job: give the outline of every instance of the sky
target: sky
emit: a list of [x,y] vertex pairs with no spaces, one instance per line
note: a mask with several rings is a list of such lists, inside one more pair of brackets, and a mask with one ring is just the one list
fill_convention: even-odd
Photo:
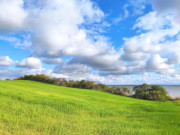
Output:
[[180,84],[180,74],[179,70],[180,60],[180,0],[30,0],[0,0],[0,80],[8,78],[12,79],[23,75],[36,74],[44,74],[52,77],[61,78],[65,78],[69,80],[93,80],[99,83],[119,85],[126,85],[147,83],[148,84]]

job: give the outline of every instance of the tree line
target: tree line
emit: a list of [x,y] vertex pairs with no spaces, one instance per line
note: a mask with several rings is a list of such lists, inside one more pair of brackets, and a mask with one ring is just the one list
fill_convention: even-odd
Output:
[[95,81],[81,80],[82,81],[67,80],[64,78],[51,78],[43,74],[37,74],[35,75],[25,75],[17,78],[14,80],[30,80],[42,82],[56,85],[60,86],[76,88],[87,89],[92,89],[100,91],[107,92],[118,95],[129,96],[136,98],[144,99],[149,100],[153,100],[166,101],[169,99],[170,99],[166,90],[162,87],[158,85],[146,85],[148,84],[137,85],[133,87],[134,94],[132,94],[131,90],[127,87],[110,87],[104,84],[93,82]]
[[127,87],[108,87],[107,85],[99,83],[97,83],[93,81],[84,80],[78,81],[71,80],[67,80],[64,78],[51,78],[43,74],[38,74],[34,75],[25,75],[17,78],[14,80],[29,80],[42,82],[56,85],[60,86],[76,88],[87,89],[91,89],[107,92],[114,94],[128,96],[130,96],[131,92],[129,88]]

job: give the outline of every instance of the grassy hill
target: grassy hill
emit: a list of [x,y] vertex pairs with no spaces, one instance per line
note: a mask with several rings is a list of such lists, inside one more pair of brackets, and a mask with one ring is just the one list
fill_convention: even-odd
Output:
[[176,101],[170,102],[160,102],[148,101],[115,95],[103,92],[96,91],[62,87],[53,85],[30,81],[0,81],[0,134],[6,135],[10,134],[17,135],[15,134],[32,135],[44,135],[48,134],[57,135],[57,134],[64,135],[180,135],[180,103]]

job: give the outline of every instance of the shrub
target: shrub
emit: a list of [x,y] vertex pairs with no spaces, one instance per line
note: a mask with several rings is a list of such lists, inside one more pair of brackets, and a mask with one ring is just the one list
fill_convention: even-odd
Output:
[[167,91],[162,87],[158,85],[154,85],[150,86],[146,84],[142,84],[144,85],[140,85],[134,86],[133,91],[135,92],[134,97],[144,99],[151,100],[155,100],[164,101],[168,100]]
[[108,87],[104,84],[94,84],[93,87],[93,89],[101,91],[108,92]]
[[60,78],[59,80],[59,84],[57,85],[64,86],[68,86],[67,80],[64,78]]
[[180,98],[180,97],[175,97],[174,100],[178,100],[179,102]]
[[125,87],[122,87],[122,92],[125,94],[123,95],[127,95],[126,96],[131,94],[131,90],[127,87],[123,86]]
[[133,91],[135,92],[134,97],[142,99],[146,99],[147,95],[147,92],[150,88],[151,87],[146,84],[141,84],[143,85],[138,85],[133,87]]
[[175,100],[173,97],[169,96],[168,95],[168,100],[173,101]]
[[168,99],[171,101],[180,101],[180,97],[174,97],[168,96]]
[[115,92],[115,94],[122,95],[123,95],[123,93],[121,87],[116,87]]
[[54,79],[51,78],[45,75],[41,74],[37,74],[35,75],[27,75],[20,77],[19,77],[14,80],[29,80],[38,81],[46,83],[54,84]]
[[119,87],[112,86],[114,87],[108,87],[107,91],[105,91],[113,94],[126,96],[130,96],[131,90],[127,87],[122,87],[122,88],[118,86]]
[[123,95],[123,94],[120,87],[116,87],[112,86],[114,87],[109,87],[107,90],[107,92],[118,95]]
[[79,83],[79,88],[83,88],[83,89],[87,88],[86,81],[85,80],[81,80]]
[[159,100],[164,101],[168,100],[167,91],[162,87],[158,85],[153,85],[152,84],[151,89],[150,88],[147,95],[147,99],[154,100]]

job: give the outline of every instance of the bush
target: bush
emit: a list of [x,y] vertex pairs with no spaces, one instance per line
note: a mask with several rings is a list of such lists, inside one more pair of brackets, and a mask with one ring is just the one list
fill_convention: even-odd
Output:
[[120,87],[109,87],[107,90],[107,92],[118,95],[123,95],[123,94]]
[[174,101],[174,98],[170,96],[168,96],[168,100],[170,101]]
[[27,75],[20,77],[19,77],[14,80],[30,80],[42,82],[47,83],[54,84],[55,80],[45,75],[41,74],[38,74],[34,75]]
[[171,101],[180,101],[180,97],[174,97],[168,96],[168,99]]
[[[114,87],[108,87],[106,90],[106,92],[112,93],[113,94],[126,96],[130,96],[131,92],[131,90],[127,87],[122,87],[122,88],[118,86],[119,87],[112,86]],[[107,87],[106,84],[105,86]]]
[[122,87],[122,91],[125,96],[130,96],[131,92],[131,90],[127,87],[123,86],[125,87]]
[[145,99],[150,100],[155,100],[164,101],[168,100],[167,91],[162,87],[158,85],[154,85],[150,86],[146,84],[142,84],[144,85],[140,85],[134,86],[133,91],[136,93],[133,96],[137,98]]
[[151,87],[146,84],[141,84],[143,85],[138,85],[133,87],[133,91],[135,92],[134,97],[142,99],[147,99],[147,92],[150,88]]
[[175,97],[174,100],[176,100],[180,101],[180,97]]
[[115,92],[115,94],[122,95],[123,95],[123,91],[122,91],[121,87],[116,87]]
[[101,91],[108,92],[108,87],[104,84],[93,84],[92,86],[92,90],[93,89]]
[[158,85],[153,85],[152,84],[151,89],[150,88],[147,95],[147,99],[153,100],[157,100],[164,101],[168,100],[167,91],[162,87]]

